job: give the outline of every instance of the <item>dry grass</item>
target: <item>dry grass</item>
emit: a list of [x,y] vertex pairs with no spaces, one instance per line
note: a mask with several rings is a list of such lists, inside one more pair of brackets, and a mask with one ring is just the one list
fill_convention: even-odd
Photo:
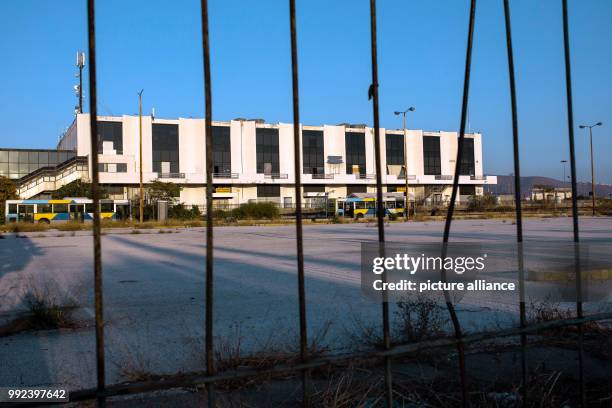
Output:
[[[393,314],[394,319],[391,319],[391,343],[396,344],[409,342],[422,341],[427,339],[447,336],[448,312],[436,299],[425,294],[406,295],[401,301],[396,303],[397,309]],[[384,348],[382,325],[378,322],[366,321],[357,316],[353,315],[349,326],[345,328],[347,338],[355,351]]]
[[66,232],[83,230],[87,229],[91,229],[91,225],[77,222],[67,222],[63,223],[57,223],[53,225],[53,228],[57,229],[57,230]]
[[[241,327],[237,326],[233,335],[218,342],[215,351],[215,363],[218,370],[264,369],[279,365],[291,365],[296,364],[300,361],[299,352],[299,343],[297,338],[286,344],[273,342],[272,338],[266,343],[261,346],[254,352],[245,352],[242,347],[243,337],[240,332]],[[325,354],[328,350],[323,344],[331,323],[328,323],[312,337],[307,350],[309,358],[314,358]],[[254,378],[247,380],[240,380],[224,383],[222,387],[233,389],[248,386],[272,378]],[[294,373],[273,377],[277,379],[289,377],[294,377]]]
[[17,223],[9,223],[2,226],[4,231],[9,232],[15,233],[26,232],[35,232],[46,231],[49,229],[49,225],[45,224],[33,223],[19,222]]
[[396,303],[398,308],[395,314],[399,321],[398,330],[398,336],[401,341],[408,341],[412,342],[425,340],[430,338],[443,337],[447,334],[445,330],[449,320],[447,311],[436,299],[426,294],[407,295],[402,301]]
[[66,328],[77,328],[82,326],[82,322],[75,320],[72,313],[78,306],[77,302],[70,298],[56,285],[50,282],[34,282],[31,278],[22,296],[23,307],[25,308],[25,314],[19,316],[12,321],[0,327],[0,337],[16,334],[23,331],[34,330],[44,330]]

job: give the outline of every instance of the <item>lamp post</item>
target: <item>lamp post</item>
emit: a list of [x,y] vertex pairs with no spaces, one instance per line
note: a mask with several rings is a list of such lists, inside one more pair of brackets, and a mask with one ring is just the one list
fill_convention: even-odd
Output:
[[144,90],[142,90],[138,93],[139,99],[139,196],[139,219],[140,223],[143,223],[144,202],[143,181],[143,171],[142,138],[142,94]]
[[[395,111],[394,113],[396,116],[403,115],[403,131],[404,151],[405,183],[405,220],[408,221],[409,216],[408,183],[409,185],[408,176],[408,160],[407,139],[406,116],[407,112],[411,112],[415,111],[415,107],[410,107],[403,111]],[[415,201],[415,208],[414,212],[416,217],[416,198]]]
[[565,160],[561,160],[560,163],[562,164],[563,174],[562,182],[562,186],[563,188],[563,183],[565,183],[566,177],[566,163],[569,161]]
[[602,126],[602,122],[598,122],[592,125],[580,125],[579,128],[582,129],[588,128],[589,130],[590,151],[591,161],[592,188],[591,192],[592,198],[592,215],[595,216],[596,200],[595,193],[595,186],[594,163],[593,153],[592,132],[592,128],[598,126]]

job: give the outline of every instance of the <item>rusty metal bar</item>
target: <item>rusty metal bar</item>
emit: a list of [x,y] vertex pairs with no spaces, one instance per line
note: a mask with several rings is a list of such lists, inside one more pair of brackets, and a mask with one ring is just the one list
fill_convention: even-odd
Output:
[[[294,150],[294,158],[296,209],[296,238],[298,285],[299,308],[300,348],[300,359],[303,364],[308,360],[305,290],[302,217],[301,166],[299,98],[298,63],[297,40],[296,13],[295,0],[289,0],[290,20],[291,54],[292,76],[293,116]],[[307,370],[302,370],[302,402],[304,406],[308,406],[307,375]]]
[[[384,243],[385,239],[384,224],[385,209],[383,200],[381,162],[380,139],[379,103],[378,86],[377,35],[376,16],[376,0],[370,0],[371,51],[372,80],[368,94],[369,99],[372,99],[373,113],[374,141],[375,155],[376,177],[377,221],[378,233],[379,251],[384,251]],[[391,349],[389,307],[386,296],[383,295],[382,308],[383,332],[383,337],[384,349]],[[392,383],[391,360],[389,356],[384,358],[385,370],[386,406],[391,408],[393,404],[393,390]]]
[[[570,48],[569,39],[569,25],[567,0],[562,0],[563,28],[564,54],[566,89],[568,132],[570,157],[572,201],[573,239],[575,243],[574,253],[575,259],[577,296],[576,306],[578,319],[583,317],[582,298],[582,283],[579,248],[579,226],[577,196],[577,188],[574,135],[573,107]],[[584,381],[584,364],[583,329],[581,324],[578,324],[578,352],[579,372],[581,403],[584,408],[586,405],[586,393]]]
[[[458,187],[465,132],[466,120],[469,96],[469,88],[471,68],[473,37],[475,18],[476,4],[476,0],[471,0],[469,21],[468,26],[468,34],[464,78],[463,93],[459,134],[457,152],[451,197],[445,222],[443,238],[443,257],[446,256],[447,247],[455,204],[458,191]],[[467,376],[465,364],[465,353],[461,326],[453,304],[447,292],[444,292],[447,308],[449,312],[457,341],[457,346],[461,384],[462,398],[462,405],[466,408],[469,404],[469,398],[467,388]],[[444,280],[446,280],[446,275],[444,269],[442,275]]]
[[[461,339],[451,338],[445,338],[398,345],[388,350],[376,350],[364,353],[331,356],[313,359],[308,362],[294,365],[278,365],[270,368],[259,370],[236,370],[228,371],[212,376],[202,375],[201,373],[183,374],[158,380],[126,384],[125,383],[108,386],[101,395],[108,397],[113,396],[133,394],[166,389],[197,386],[216,382],[289,373],[307,369],[313,369],[333,365],[339,365],[351,363],[369,362],[382,359],[386,357],[402,357],[423,350],[455,346],[459,343],[470,344],[499,338],[512,337],[523,334],[530,334],[542,331],[592,322],[612,319],[612,312],[605,312],[578,318],[557,320],[539,323],[521,328],[512,328],[504,330],[467,335]],[[70,391],[70,398],[71,402],[95,398],[100,394],[94,389]]]
[[[515,210],[517,250],[519,277],[519,302],[520,328],[526,327],[526,314],[524,284],[524,266],[523,243],[522,214],[520,174],[520,166],[517,104],[514,63],[509,0],[503,0],[508,64],[510,93],[511,99],[512,129],[514,166],[514,188]],[[523,406],[527,406],[528,402],[528,375],[527,354],[526,350],[527,344],[527,334],[521,333],[521,366]]]
[[[206,369],[207,375],[215,375],[214,358],[213,327],[214,312],[213,292],[213,217],[213,145],[212,122],[212,102],[210,56],[209,31],[208,6],[207,0],[201,0],[201,18],[203,49],[205,113],[206,175],[206,285],[205,292],[206,296],[205,305],[205,347]],[[215,397],[213,383],[207,386],[208,400],[208,407],[215,407]]]
[[[87,0],[88,50],[90,62],[89,67],[90,117],[91,170],[92,178],[91,184],[93,207],[93,247],[94,269],[95,316],[96,359],[97,373],[97,390],[102,393],[105,389],[105,374],[103,292],[102,266],[101,253],[100,200],[99,177],[98,167],[97,114],[96,50],[95,35],[95,0]],[[98,406],[105,406],[105,400],[102,396],[98,401]]]

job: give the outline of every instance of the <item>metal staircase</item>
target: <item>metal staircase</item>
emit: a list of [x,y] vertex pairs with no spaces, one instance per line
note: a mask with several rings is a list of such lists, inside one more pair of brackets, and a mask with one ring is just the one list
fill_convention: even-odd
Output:
[[21,178],[16,181],[18,194],[21,199],[29,199],[37,196],[40,194],[56,190],[64,185],[76,180],[89,181],[88,162],[88,157],[74,157],[54,167],[43,167]]

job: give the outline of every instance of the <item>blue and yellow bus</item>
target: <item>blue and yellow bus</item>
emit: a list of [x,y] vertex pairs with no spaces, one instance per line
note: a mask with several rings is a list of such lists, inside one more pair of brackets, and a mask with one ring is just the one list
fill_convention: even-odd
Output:
[[[339,199],[337,203],[337,215],[352,218],[364,218],[376,216],[377,201],[375,193],[355,193],[344,199]],[[404,214],[404,208],[405,198],[403,193],[383,193],[383,200],[385,211],[385,216],[392,214],[399,216]]]
[[[92,221],[94,209],[92,200],[85,198],[66,198],[62,199],[37,200],[35,199],[29,200],[6,200],[5,215],[6,222],[14,222],[49,223],[74,221],[81,222]],[[100,213],[101,219],[109,219],[116,220],[127,219],[130,215],[130,205],[128,200],[100,200]]]

